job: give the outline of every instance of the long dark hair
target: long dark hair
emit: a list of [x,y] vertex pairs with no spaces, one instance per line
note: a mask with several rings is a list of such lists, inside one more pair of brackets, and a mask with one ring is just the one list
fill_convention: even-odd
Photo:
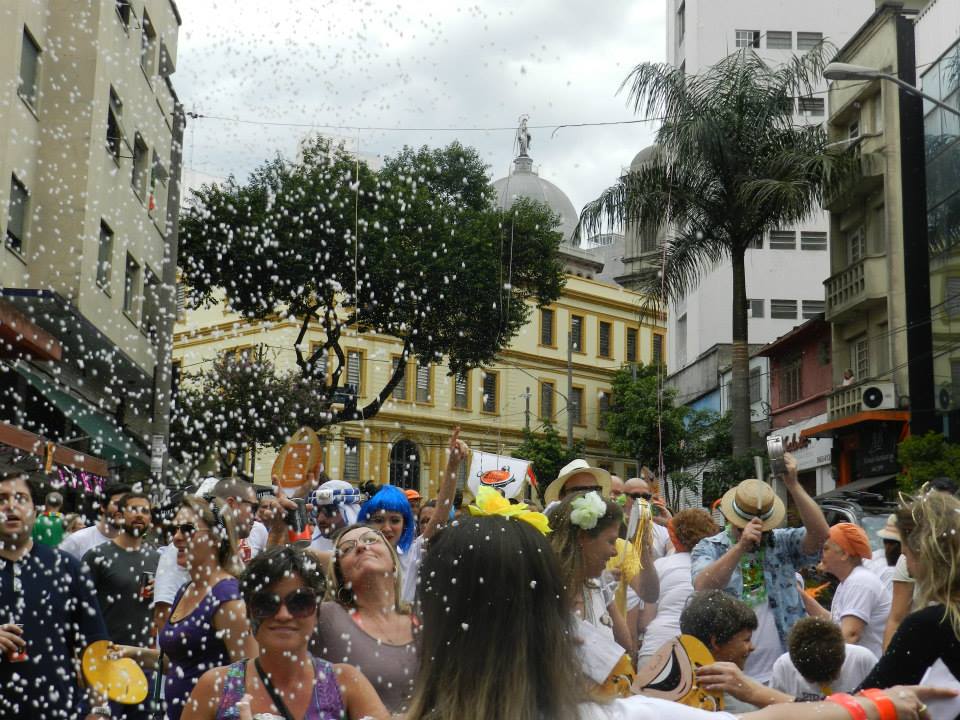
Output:
[[440,532],[433,540],[421,568],[420,605],[423,620],[419,653],[421,663],[407,720],[541,720],[574,720],[579,717],[578,704],[587,700],[574,640],[572,609],[562,582],[558,562],[547,539],[531,526],[521,520],[492,516],[466,518]]

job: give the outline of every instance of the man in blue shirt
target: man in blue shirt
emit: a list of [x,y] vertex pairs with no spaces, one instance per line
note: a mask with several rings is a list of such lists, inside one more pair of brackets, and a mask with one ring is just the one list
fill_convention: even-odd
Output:
[[0,653],[0,717],[41,718],[48,720],[92,720],[98,716],[97,711],[88,711],[86,692],[80,688],[76,662],[85,648],[94,641],[107,639],[107,633],[89,577],[77,560],[68,554],[33,541],[31,536],[36,514],[33,496],[25,474],[0,474]]
[[786,649],[786,638],[794,623],[806,614],[796,581],[796,573],[800,568],[817,563],[829,529],[823,513],[798,482],[796,460],[789,454],[785,454],[786,471],[783,481],[798,510],[803,528],[780,528],[786,513],[783,502],[766,483],[755,479],[745,480],[727,492],[721,501],[721,510],[728,523],[723,532],[701,541],[691,553],[691,571],[695,590],[722,589],[749,604],[757,615],[758,627],[752,638],[754,649],[746,662],[745,673],[761,682],[768,682],[774,662]]

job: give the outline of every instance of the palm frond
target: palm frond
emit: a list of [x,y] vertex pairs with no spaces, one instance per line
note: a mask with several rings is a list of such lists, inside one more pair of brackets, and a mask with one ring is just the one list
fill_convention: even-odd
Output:
[[644,291],[662,304],[682,299],[699,285],[701,279],[729,255],[729,244],[725,238],[717,237],[701,228],[689,227],[671,234],[663,248],[657,276],[649,281]]

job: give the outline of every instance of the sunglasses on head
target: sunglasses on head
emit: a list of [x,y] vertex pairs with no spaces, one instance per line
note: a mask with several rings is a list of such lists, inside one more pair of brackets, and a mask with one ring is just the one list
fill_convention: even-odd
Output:
[[250,603],[250,612],[255,620],[262,621],[275,616],[279,611],[281,605],[285,606],[289,614],[295,618],[305,618],[316,612],[318,599],[316,593],[310,588],[301,587],[293,591],[282,598],[277,594],[264,591],[256,593],[252,596]]

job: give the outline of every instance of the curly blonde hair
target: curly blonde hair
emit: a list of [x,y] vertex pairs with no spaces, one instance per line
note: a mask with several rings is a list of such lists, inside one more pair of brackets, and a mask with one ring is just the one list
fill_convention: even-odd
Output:
[[904,543],[918,561],[913,569],[921,607],[931,603],[942,604],[946,608],[944,619],[949,621],[955,635],[960,638],[960,500],[949,494],[929,489],[925,486],[915,498],[902,497],[896,523]]

